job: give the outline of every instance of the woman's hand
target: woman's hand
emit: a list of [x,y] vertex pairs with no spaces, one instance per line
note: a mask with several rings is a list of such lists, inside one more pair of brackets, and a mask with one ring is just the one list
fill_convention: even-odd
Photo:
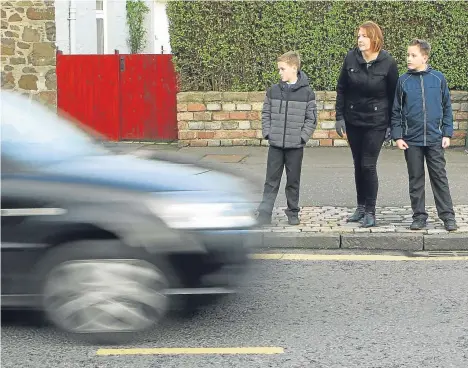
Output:
[[384,142],[386,142],[386,143],[390,141],[391,139],[391,128],[387,128],[385,136],[385,138]]
[[346,132],[345,120],[341,119],[341,120],[336,121],[335,126],[336,131],[338,135],[342,138],[343,138],[343,135],[347,133]]

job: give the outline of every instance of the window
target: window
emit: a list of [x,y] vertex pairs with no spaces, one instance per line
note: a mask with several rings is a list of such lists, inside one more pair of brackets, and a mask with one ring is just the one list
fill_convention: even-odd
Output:
[[[1,124],[1,149],[2,159],[8,159],[17,163],[37,166],[85,156],[107,154],[107,150],[96,141],[97,137],[89,132],[93,131],[85,128],[80,125],[67,120],[46,108],[38,103],[34,103],[18,95],[2,95]],[[37,124],[38,120],[42,123]]]
[[100,54],[104,54],[106,50],[105,49],[105,40],[104,7],[104,0],[96,0],[96,15],[97,37],[97,53]]

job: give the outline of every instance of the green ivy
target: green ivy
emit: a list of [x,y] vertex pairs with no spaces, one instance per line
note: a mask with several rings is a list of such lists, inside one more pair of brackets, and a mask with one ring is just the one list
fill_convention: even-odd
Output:
[[143,51],[146,45],[146,35],[147,31],[144,23],[146,14],[151,10],[149,9],[143,0],[126,0],[126,15],[129,34],[128,41],[129,48],[131,53],[139,53]]
[[250,91],[263,90],[278,79],[276,68],[276,57],[287,50],[298,50],[302,57],[304,70],[309,76],[315,90],[334,90],[341,65],[346,52],[355,46],[356,27],[365,20],[373,20],[380,25],[384,33],[385,42],[384,46],[397,60],[401,74],[406,70],[406,52],[408,42],[414,37],[427,39],[432,45],[431,65],[445,74],[452,89],[468,90],[468,54],[466,50],[468,43],[468,1],[262,1],[168,1],[169,32],[172,52],[180,79],[182,91],[205,91],[209,90],[226,91]]

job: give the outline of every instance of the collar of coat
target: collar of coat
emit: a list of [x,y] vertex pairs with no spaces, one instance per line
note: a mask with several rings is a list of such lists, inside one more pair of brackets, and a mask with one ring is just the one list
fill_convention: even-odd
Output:
[[[362,53],[357,46],[354,50],[354,53],[357,60],[359,64],[365,64],[369,63],[363,58]],[[383,60],[387,59],[390,55],[386,50],[381,50],[378,55],[377,58],[373,61],[376,63]]]
[[299,90],[297,89],[304,87],[309,86],[309,79],[307,75],[301,70],[299,70],[297,74],[297,80],[295,84],[288,85],[287,82],[284,82],[280,80],[279,84],[281,89],[284,90],[288,89],[289,87],[291,91]]

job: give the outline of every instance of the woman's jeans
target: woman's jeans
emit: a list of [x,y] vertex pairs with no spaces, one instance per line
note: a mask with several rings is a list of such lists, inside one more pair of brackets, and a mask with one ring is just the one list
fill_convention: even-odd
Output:
[[379,185],[377,171],[377,161],[385,139],[386,129],[380,130],[357,127],[350,124],[346,124],[346,131],[348,140],[353,156],[355,172],[355,181],[357,196],[357,204],[365,207],[366,212],[375,213],[376,202]]

